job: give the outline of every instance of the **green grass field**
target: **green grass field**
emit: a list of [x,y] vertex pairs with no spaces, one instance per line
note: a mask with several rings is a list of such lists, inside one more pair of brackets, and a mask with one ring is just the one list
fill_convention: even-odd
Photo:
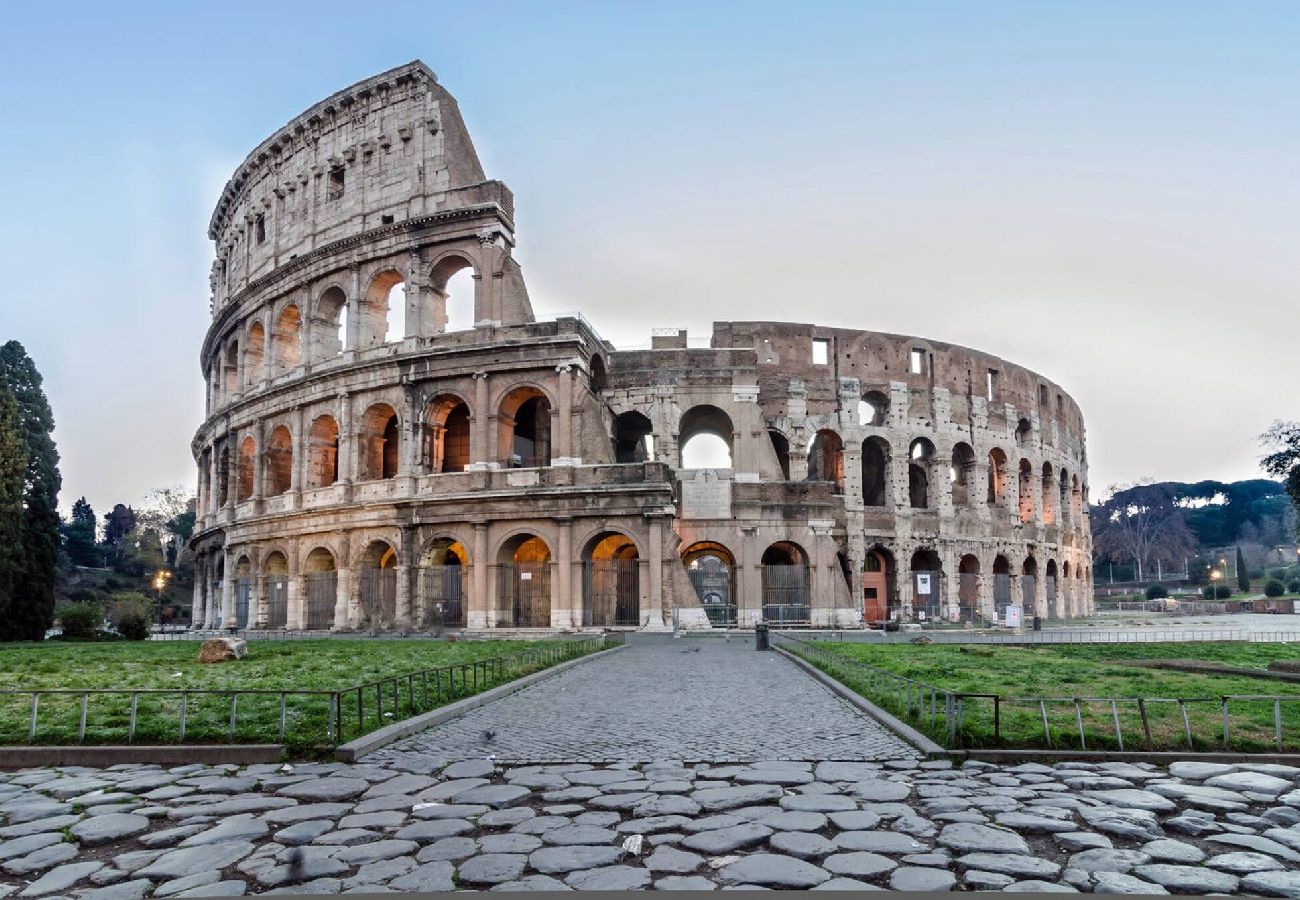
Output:
[[[489,660],[549,647],[558,655],[559,642],[316,639],[296,641],[250,641],[245,659],[219,664],[197,663],[200,645],[196,641],[85,643],[0,644],[0,691],[29,691],[35,689],[108,689],[165,690],[166,694],[139,694],[134,743],[178,743],[182,691],[268,691],[261,695],[242,695],[236,705],[234,740],[241,742],[280,742],[281,692],[322,691],[316,696],[284,695],[284,742],[297,753],[325,746],[330,718],[330,692],[422,670],[479,663],[454,673],[391,681],[381,687],[343,694],[334,715],[342,714],[341,743],[415,712],[431,709],[544,667],[557,660],[534,659],[491,666]],[[229,695],[192,693],[185,699],[185,743],[230,740],[231,702]],[[89,695],[86,719],[85,743],[126,743],[130,727],[131,695]],[[82,695],[42,695],[37,710],[35,743],[60,744],[78,742]],[[31,720],[31,696],[26,694],[0,694],[0,744],[28,743]]]
[[[1195,660],[1263,671],[1273,659],[1300,660],[1300,644],[1186,643],[1017,647],[1003,646],[958,647],[953,645],[873,644],[816,642],[846,662],[861,662],[941,689],[960,693],[1000,695],[998,729],[994,728],[994,702],[988,699],[971,699],[963,702],[965,746],[1079,749],[1079,717],[1083,720],[1084,739],[1087,749],[1116,749],[1115,715],[1127,749],[1145,749],[1146,741],[1138,697],[1144,700],[1153,749],[1188,749],[1188,725],[1195,750],[1211,750],[1223,748],[1223,695],[1274,695],[1291,698],[1280,703],[1284,749],[1300,751],[1300,683],[1231,675],[1172,671],[1125,665],[1122,660]],[[898,702],[896,686],[872,679],[854,665],[818,665],[848,685],[945,743],[946,725],[930,722],[930,697]],[[1229,741],[1234,750],[1276,750],[1275,704],[1270,700],[1234,701],[1230,704]],[[1115,710],[1105,701],[1080,702],[1077,714],[1074,699],[1117,698]],[[1184,705],[1160,702],[1157,698],[1195,700]],[[1045,737],[1043,722],[1044,705],[1049,723]]]

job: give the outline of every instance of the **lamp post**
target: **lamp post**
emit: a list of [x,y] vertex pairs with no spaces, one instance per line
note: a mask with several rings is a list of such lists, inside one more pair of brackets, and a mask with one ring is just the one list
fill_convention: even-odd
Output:
[[156,574],[152,583],[155,590],[158,608],[158,622],[160,633],[163,625],[162,600],[162,593],[166,586],[167,582],[171,575],[170,571],[160,570]]

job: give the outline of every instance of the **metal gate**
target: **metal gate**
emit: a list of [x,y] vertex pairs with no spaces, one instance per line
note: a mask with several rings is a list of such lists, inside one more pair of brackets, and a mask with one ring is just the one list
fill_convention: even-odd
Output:
[[1022,599],[1025,625],[1029,625],[1036,614],[1035,598],[1036,586],[1036,575],[1026,574],[1022,576]]
[[250,602],[252,583],[252,577],[243,577],[237,579],[235,583],[235,619],[234,626],[240,629],[248,628]]
[[395,623],[397,574],[395,569],[368,568],[361,571],[360,592],[361,620],[358,627],[385,629],[393,627]]
[[333,627],[337,596],[337,572],[333,570],[308,573],[306,577],[307,595],[305,627],[310,630],[329,629]]
[[699,560],[699,564],[687,569],[688,575],[709,621],[714,626],[734,626],[737,622],[737,608],[732,595],[732,572],[730,566],[715,557],[706,557]]
[[222,581],[213,582],[212,590],[210,595],[212,606],[212,627],[218,630],[222,628],[224,613],[224,585]]
[[459,565],[434,565],[421,568],[421,625],[423,629],[460,628],[465,627],[465,612],[463,598],[463,567]]
[[975,623],[981,619],[979,606],[980,598],[980,575],[976,573],[959,573],[959,621],[965,623]]
[[912,584],[913,588],[912,609],[913,618],[919,621],[941,621],[941,596],[942,572],[937,570],[912,571]]
[[288,588],[288,575],[268,575],[264,581],[264,593],[266,604],[266,628],[285,628],[287,624]]
[[583,563],[583,626],[640,626],[639,594],[639,559],[590,560]]
[[806,565],[773,564],[762,566],[763,617],[767,622],[779,625],[796,624],[805,625],[811,622],[809,603],[809,571]]
[[1055,576],[1051,575],[1047,575],[1045,579],[1046,605],[1046,615],[1049,617],[1054,617],[1056,612],[1055,605],[1057,598],[1057,580]]
[[533,628],[547,628],[551,626],[550,603],[550,564],[546,562],[503,563],[499,569],[499,579],[497,621],[498,627]]
[[1009,573],[995,573],[993,587],[995,612],[998,622],[1005,622],[1005,609],[1011,605],[1011,577]]

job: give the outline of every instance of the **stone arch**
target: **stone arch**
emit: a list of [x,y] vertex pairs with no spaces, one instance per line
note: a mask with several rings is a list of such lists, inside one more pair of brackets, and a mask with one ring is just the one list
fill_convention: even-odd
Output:
[[994,607],[996,618],[1000,621],[1005,621],[1005,608],[1011,604],[1011,569],[1010,562],[1004,554],[1000,553],[994,556],[992,566]]
[[256,456],[257,450],[256,442],[252,436],[245,436],[239,444],[238,471],[236,498],[236,502],[243,502],[253,498],[255,483]]
[[354,342],[355,336],[349,333],[348,314],[349,301],[342,287],[331,284],[317,298],[310,326],[313,358],[320,360],[325,360],[338,356]]
[[925,509],[931,506],[932,469],[935,456],[935,445],[927,438],[922,437],[914,439],[909,448],[909,503],[912,508]]
[[1034,486],[1033,466],[1028,458],[1020,458],[1018,470],[1019,488],[1019,516],[1022,524],[1027,524],[1033,521],[1034,515],[1034,498],[1033,494]]
[[808,554],[799,544],[789,541],[778,541],[768,546],[760,557],[763,613],[764,620],[778,625],[791,624],[806,624],[810,622],[810,574]]
[[393,545],[381,538],[367,542],[358,559],[359,589],[359,605],[357,627],[386,629],[394,627],[396,617],[396,599],[398,554]]
[[830,482],[835,485],[835,494],[843,493],[844,473],[844,460],[843,443],[838,433],[829,429],[821,429],[814,436],[810,446],[808,458],[808,474],[806,480]]
[[959,621],[966,623],[973,623],[981,619],[979,606],[981,579],[981,568],[979,558],[973,554],[965,554],[960,559],[958,565],[958,585]]
[[890,445],[883,437],[873,435],[862,442],[861,469],[863,500],[864,506],[883,507],[890,505],[889,479]]
[[474,328],[476,322],[489,318],[480,307],[478,296],[481,280],[478,268],[468,255],[458,250],[448,250],[435,259],[429,269],[429,287],[426,307],[433,333],[438,334]]
[[1084,505],[1083,494],[1079,477],[1077,473],[1071,476],[1071,513],[1076,523],[1082,522],[1082,518]]
[[218,456],[217,481],[217,489],[218,505],[223,506],[231,502],[230,486],[231,454],[228,446],[224,446]]
[[337,482],[339,475],[339,427],[333,415],[324,414],[317,417],[312,421],[308,435],[306,464],[306,487],[311,488],[327,487]]
[[504,458],[502,462],[511,468],[527,468],[543,467],[551,465],[552,429],[551,424],[552,404],[546,393],[538,387],[531,385],[513,387],[501,400],[498,409],[498,445]]
[[300,309],[295,303],[289,303],[279,312],[272,335],[272,357],[274,370],[279,375],[296,368],[301,362],[302,352],[302,317]]
[[589,627],[640,626],[640,555],[636,541],[624,532],[613,530],[601,530],[584,542],[581,557],[583,576],[583,625]]
[[1056,484],[1053,468],[1049,462],[1044,462],[1042,466],[1041,494],[1042,512],[1042,518],[1043,524],[1048,525],[1054,524],[1057,518],[1056,509]]
[[711,541],[701,541],[692,544],[682,551],[681,560],[708,620],[714,625],[733,625],[737,623],[735,557],[725,545]]
[[858,407],[859,424],[863,426],[883,426],[887,423],[889,408],[889,398],[883,391],[873,390],[865,393],[859,402]]
[[225,354],[224,381],[223,395],[227,401],[238,392],[239,342],[237,338],[232,337],[227,344]]
[[606,366],[602,357],[598,354],[594,354],[590,360],[589,373],[589,387],[592,392],[598,394],[606,389],[608,381]]
[[355,349],[364,350],[403,340],[406,328],[405,313],[406,279],[402,272],[394,268],[383,268],[371,277],[360,306],[358,318],[358,339]]
[[922,547],[915,550],[911,557],[909,567],[911,573],[913,613],[914,618],[933,621],[941,618],[943,595],[943,585],[944,573],[941,560],[934,548]]
[[267,553],[262,560],[261,569],[263,581],[262,590],[265,606],[265,616],[258,618],[269,628],[283,628],[287,626],[289,569],[288,556],[282,549],[274,549]]
[[896,585],[896,565],[894,554],[881,544],[877,544],[867,549],[864,558],[863,587],[864,619],[869,622],[882,622],[888,619],[897,606]]
[[426,465],[432,473],[464,472],[471,462],[471,411],[467,402],[456,393],[446,392],[437,395],[429,400],[425,408],[424,424]]
[[466,545],[454,536],[442,534],[434,537],[426,543],[420,557],[419,602],[419,623],[422,628],[436,631],[450,627],[465,627],[465,592],[470,556]]
[[950,470],[950,477],[953,506],[960,507],[972,505],[975,467],[975,454],[970,445],[964,442],[958,442],[953,447]]
[[629,410],[618,415],[614,421],[613,446],[615,463],[638,463],[653,460],[653,425],[649,418],[637,410]]
[[265,328],[260,320],[254,320],[248,329],[245,338],[244,363],[244,387],[251,387],[260,383],[265,373],[266,353],[266,337]]
[[285,425],[279,425],[273,429],[268,439],[265,454],[265,493],[270,497],[288,492],[292,486],[293,456],[293,443],[291,433]]
[[497,553],[499,577],[497,608],[497,624],[520,628],[545,628],[551,625],[550,573],[552,557],[550,547],[542,537],[533,532],[523,531],[506,538],[499,546]]
[[1008,459],[1006,453],[1000,448],[995,447],[989,451],[987,480],[986,503],[992,506],[1000,506],[1005,503],[1006,495],[1006,483]]
[[1045,567],[1045,592],[1047,607],[1047,614],[1050,616],[1054,614],[1058,597],[1059,583],[1058,575],[1059,569],[1055,559],[1049,558]]
[[[681,416],[678,426],[679,466],[684,469],[699,468],[734,468],[734,430],[731,418],[721,408],[708,404],[700,404],[689,409]],[[707,465],[712,462],[725,462],[725,465]]]
[[789,441],[785,434],[776,428],[769,428],[768,433],[782,476],[782,480],[790,481],[790,450]]
[[1030,420],[1026,418],[1019,418],[1015,432],[1015,439],[1018,446],[1024,448],[1030,446],[1032,439],[1033,430]]
[[376,480],[393,478],[397,474],[400,456],[400,423],[396,412],[388,403],[372,404],[361,418],[358,440],[359,476],[360,480]]

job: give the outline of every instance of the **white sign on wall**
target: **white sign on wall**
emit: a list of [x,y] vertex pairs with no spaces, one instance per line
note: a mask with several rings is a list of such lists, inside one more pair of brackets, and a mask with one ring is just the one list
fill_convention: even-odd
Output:
[[731,482],[718,476],[713,470],[704,470],[695,474],[695,479],[682,481],[682,517],[686,519],[727,519],[731,517]]
[[916,577],[917,589],[917,593],[927,595],[932,593],[932,577],[930,573],[918,573]]
[[1021,627],[1023,623],[1023,611],[1021,607],[1017,606],[1007,606],[1005,609],[1005,625],[1008,627]]

